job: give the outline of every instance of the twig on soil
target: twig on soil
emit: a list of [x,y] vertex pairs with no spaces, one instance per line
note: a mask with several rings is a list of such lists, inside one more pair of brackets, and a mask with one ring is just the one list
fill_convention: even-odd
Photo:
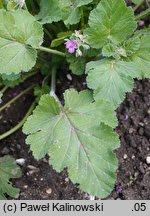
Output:
[[27,119],[34,109],[36,104],[36,101],[34,101],[28,111],[25,116],[20,123],[16,125],[16,126],[5,133],[1,135],[0,136],[0,140],[4,139],[12,134],[21,128]]

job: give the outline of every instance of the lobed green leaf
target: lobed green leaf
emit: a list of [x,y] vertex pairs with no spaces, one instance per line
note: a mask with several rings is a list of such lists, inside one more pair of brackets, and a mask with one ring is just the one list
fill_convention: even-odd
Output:
[[116,44],[117,44],[123,41],[133,33],[136,28],[136,22],[135,22],[133,9],[129,7],[126,7],[124,0],[101,0],[97,7],[90,13],[89,20],[89,26],[90,26],[86,31],[87,36],[88,34],[88,40],[90,44],[93,48],[101,48],[106,42],[110,41]]
[[37,20],[38,20],[43,24],[49,23],[56,22],[60,21],[62,19],[61,16],[60,10],[59,7],[59,0],[41,0],[40,3],[40,11],[38,15],[36,16]]
[[150,34],[146,34],[148,35],[143,35],[141,38],[140,42],[140,46],[138,50],[131,56],[131,60],[134,61],[137,66],[141,71],[141,77],[148,78],[150,78]]
[[59,6],[61,11],[61,15],[63,20],[66,26],[67,25],[71,25],[76,24],[80,21],[81,17],[81,9],[80,11],[81,6],[86,5],[92,2],[92,0],[76,0],[72,1],[68,0],[59,0]]
[[14,197],[19,193],[19,189],[12,187],[11,183],[10,183],[9,179],[16,178],[22,177],[21,176],[21,172],[19,166],[17,166],[14,159],[10,156],[5,156],[0,158],[0,200],[6,199],[5,196],[6,194],[12,197]]
[[13,12],[8,12],[4,10],[0,10],[0,63],[1,61],[0,68],[0,74],[11,74],[12,72],[17,74],[22,71],[28,72],[36,63],[37,52],[36,50],[42,42],[43,38],[43,33],[41,24],[36,21],[35,18],[26,11],[21,9]]
[[86,73],[88,73],[87,81],[88,87],[94,90],[94,96],[95,100],[104,99],[110,102],[110,105],[114,107],[115,108],[123,101],[126,92],[130,92],[133,88],[134,84],[134,82],[133,78],[137,78],[140,77],[140,71],[136,65],[132,62],[126,62],[119,60],[103,59],[105,60],[93,61],[88,63],[86,67]]
[[113,112],[107,102],[101,101],[93,102],[92,94],[86,90],[79,93],[74,90],[67,90],[64,95],[65,101],[65,105],[63,108],[55,99],[48,95],[42,96],[38,106],[35,110],[32,116],[29,117],[23,128],[24,133],[28,135],[26,142],[31,145],[31,149],[35,158],[39,159],[45,156],[45,154],[49,154],[50,158],[49,162],[53,165],[54,169],[59,172],[67,166],[70,179],[75,183],[79,183],[81,189],[93,195],[96,195],[100,197],[106,197],[111,191],[115,181],[115,172],[117,168],[117,161],[115,156],[113,150],[119,146],[119,141],[117,135],[113,132],[111,127],[115,127],[117,122]]

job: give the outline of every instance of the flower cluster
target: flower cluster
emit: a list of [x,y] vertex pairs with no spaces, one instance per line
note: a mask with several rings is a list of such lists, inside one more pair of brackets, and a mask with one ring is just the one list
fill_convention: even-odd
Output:
[[77,48],[78,45],[76,41],[72,40],[68,40],[65,44],[66,44],[66,48],[67,48],[69,53],[74,53],[76,48]]
[[87,36],[85,35],[83,35],[79,32],[81,31],[74,31],[76,32],[72,34],[70,38],[71,39],[66,39],[65,45],[68,50],[68,52],[72,54],[72,53],[76,53],[76,57],[82,56],[84,52],[90,48],[86,41]]
[[16,6],[19,6],[21,9],[24,5],[25,3],[25,0],[15,0]]
[[9,10],[13,10],[19,7],[20,8],[22,8],[25,4],[25,0],[7,0],[7,9]]

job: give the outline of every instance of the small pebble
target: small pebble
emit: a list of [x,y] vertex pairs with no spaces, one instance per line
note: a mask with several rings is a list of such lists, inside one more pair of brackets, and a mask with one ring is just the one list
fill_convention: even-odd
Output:
[[28,185],[24,185],[23,188],[26,189],[28,188]]
[[33,175],[33,174],[38,172],[38,170],[31,170],[27,173],[29,173],[29,175]]
[[9,153],[9,149],[6,147],[4,147],[1,152],[3,156],[4,155],[7,155]]
[[135,172],[134,175],[135,178],[137,178],[139,174],[139,172]]
[[89,200],[95,200],[95,196],[89,196]]
[[150,156],[147,156],[146,160],[147,164],[150,164]]
[[32,170],[37,170],[37,168],[35,166],[29,165],[27,167]]
[[123,158],[126,160],[128,158],[127,154],[124,154]]
[[52,189],[50,188],[49,187],[46,191],[47,194],[51,194],[52,193]]
[[143,127],[144,125],[144,123],[140,122],[139,121],[139,125]]
[[150,116],[150,109],[148,109],[147,112]]
[[69,182],[69,178],[65,178],[65,181],[68,182]]
[[135,155],[132,155],[132,159],[135,159]]
[[21,147],[18,143],[16,146],[18,150],[21,150]]
[[66,75],[68,80],[72,81],[72,76],[69,74]]
[[131,129],[130,127],[129,132],[131,135],[134,131],[134,129],[132,128]]
[[139,168],[138,168],[141,173],[144,174],[145,172],[145,170],[142,164],[140,164]]
[[144,132],[144,130],[141,126],[139,130],[139,135],[143,136]]
[[138,22],[139,26],[144,26],[145,24],[145,22],[141,20]]
[[25,159],[23,158],[19,158],[21,159],[16,159],[16,163],[21,166],[23,166],[25,163]]

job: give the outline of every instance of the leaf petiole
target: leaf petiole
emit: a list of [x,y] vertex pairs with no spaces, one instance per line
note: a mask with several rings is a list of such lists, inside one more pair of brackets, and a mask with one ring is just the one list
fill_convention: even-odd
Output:
[[65,53],[55,50],[41,46],[38,48],[41,52],[42,51],[47,52],[53,54],[54,54],[65,57],[67,55]]

